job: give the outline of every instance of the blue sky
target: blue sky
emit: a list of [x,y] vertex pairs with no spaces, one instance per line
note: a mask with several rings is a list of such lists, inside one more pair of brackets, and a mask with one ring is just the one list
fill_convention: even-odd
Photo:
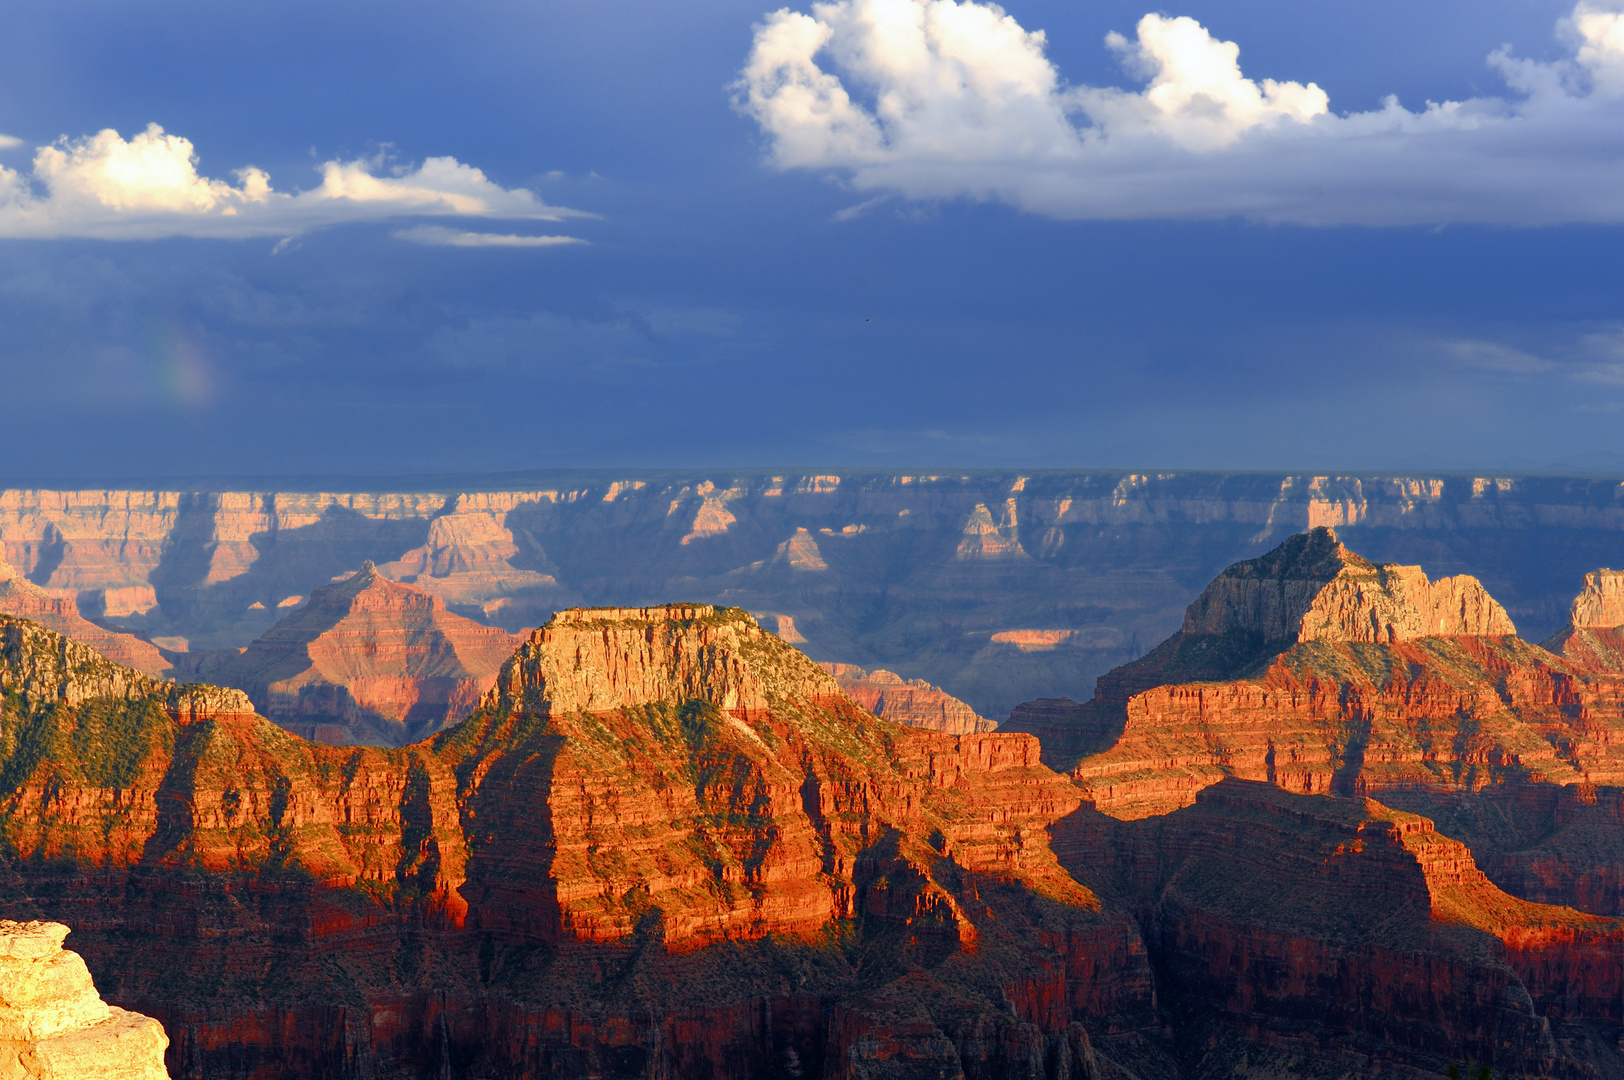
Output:
[[[546,467],[812,464],[1442,470],[1624,470],[1624,233],[1624,36],[1611,8],[1534,1],[1402,3],[1193,2],[1157,13],[1133,3],[1013,3],[1001,10],[900,0],[852,0],[842,8],[745,3],[305,4],[14,5],[0,47],[0,158],[12,185],[0,194],[0,471],[7,480],[199,474],[452,472]],[[845,122],[795,121],[773,26],[827,35],[809,70],[848,95]],[[1239,77],[1189,89],[1222,42],[1239,44]],[[895,19],[919,15],[925,52],[887,67],[885,52],[909,46]],[[191,142],[196,178],[163,172],[186,157],[147,125]],[[1008,85],[1048,70],[1054,86],[1011,98]]]

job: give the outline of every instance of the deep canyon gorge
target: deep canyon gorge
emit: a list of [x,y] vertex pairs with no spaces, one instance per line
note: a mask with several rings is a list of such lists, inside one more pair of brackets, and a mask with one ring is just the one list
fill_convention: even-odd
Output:
[[1038,474],[1034,476],[658,478],[532,493],[363,496],[7,492],[0,507],[0,692],[0,919],[64,924],[108,1005],[162,1021],[174,1078],[810,1077],[1095,1080],[1302,1076],[1624,1077],[1624,573],[1624,488],[1604,481]]

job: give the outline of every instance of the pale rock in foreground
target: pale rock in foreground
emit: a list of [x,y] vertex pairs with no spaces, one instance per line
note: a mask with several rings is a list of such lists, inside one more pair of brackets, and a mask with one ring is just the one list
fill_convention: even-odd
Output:
[[70,928],[60,923],[35,921],[23,923],[0,920],[0,1080],[169,1080],[163,1057],[169,1041],[160,1022],[143,1015],[107,1005],[100,999],[86,965],[78,954],[61,948]]

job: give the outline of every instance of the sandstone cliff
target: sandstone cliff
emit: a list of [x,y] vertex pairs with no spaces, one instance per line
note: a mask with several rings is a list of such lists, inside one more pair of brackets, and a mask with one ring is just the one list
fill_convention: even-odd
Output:
[[1382,1075],[1397,1046],[1408,1047],[1408,1063],[1433,1073],[1469,1060],[1510,1075],[1614,1075],[1624,1064],[1616,1043],[1624,951],[1624,921],[1519,900],[1490,883],[1463,844],[1438,834],[1431,820],[1366,799],[1296,796],[1269,784],[1226,779],[1200,792],[1194,804],[1169,815],[1123,825],[1085,811],[1056,827],[1056,849],[1065,865],[1104,896],[1136,897],[1143,906],[1164,1002],[1189,1030],[1192,1075],[1320,1075],[1314,1057],[1336,1059],[1344,1075]]
[[161,1025],[149,1017],[106,1005],[98,995],[86,965],[78,955],[61,948],[70,928],[57,923],[33,921],[22,923],[0,920],[0,1075],[10,1080],[169,1080],[163,1059],[168,1040]]
[[993,730],[997,725],[975,713],[968,705],[922,679],[905,680],[900,676],[883,669],[869,671],[855,665],[826,662],[818,665],[834,676],[841,692],[864,709],[895,723],[956,734],[968,734]]
[[[510,659],[481,709],[457,728],[401,750],[306,743],[251,715],[175,716],[82,702],[70,712],[24,696],[5,698],[0,735],[0,908],[79,921],[92,968],[111,999],[161,1017],[176,1040],[169,1059],[177,1076],[444,1075],[447,1060],[463,1073],[528,1077],[657,1071],[739,1078],[794,1067],[836,1077],[901,1075],[904,1068],[1076,1076],[1113,1053],[1164,1054],[1101,1020],[1113,1016],[1153,1030],[1151,976],[1131,918],[1103,906],[1057,865],[1044,826],[1078,807],[1076,788],[1038,763],[1035,739],[993,733],[957,736],[884,724],[845,699],[830,676],[736,610],[689,606],[563,612]],[[53,652],[75,647],[36,627],[18,649],[45,653],[27,670],[51,669]],[[137,694],[140,675],[103,676],[111,690]]]
[[443,600],[414,587],[391,582],[370,563],[346,580],[314,590],[307,602],[238,654],[204,665],[199,675],[246,691],[263,714],[300,735],[338,744],[401,745],[437,731],[471,712],[521,638],[449,613]]
[[1148,655],[1100,677],[1094,701],[1061,717],[1012,719],[1015,725],[1047,736],[1047,760],[1066,767],[1099,809],[1125,818],[1164,813],[1190,803],[1198,791],[1226,776],[1265,780],[1296,792],[1360,794],[1419,787],[1471,790],[1498,782],[1617,783],[1624,779],[1624,700],[1616,683],[1520,641],[1500,607],[1470,578],[1430,582],[1418,568],[1374,565],[1347,550],[1327,528],[1289,539],[1272,553],[1225,570],[1189,608],[1183,629]]
[[1624,572],[1604,568],[1585,574],[1583,588],[1571,605],[1568,625],[1543,642],[1542,646],[1576,665],[1599,675],[1611,674],[1624,677]]
[[[1578,577],[1616,559],[1624,518],[1624,487],[1613,481],[1560,478],[1339,476],[1055,471],[1038,474],[877,472],[812,475],[754,473],[538,474],[457,490],[333,491],[0,491],[0,554],[55,595],[76,596],[81,613],[192,651],[243,648],[272,627],[290,598],[303,597],[370,558],[389,575],[442,597],[454,612],[517,631],[579,604],[639,606],[679,596],[792,618],[813,657],[909,672],[996,719],[1035,696],[1086,699],[1097,676],[1138,656],[1179,628],[1187,605],[1223,566],[1262,554],[1292,533],[1327,524],[1373,563],[1424,564],[1442,576],[1474,574],[1536,640],[1563,626]],[[1038,649],[1005,642],[1033,628],[1069,635],[1059,648]]]
[[[562,612],[511,657],[480,707],[461,725],[407,748],[329,747],[303,741],[254,716],[109,710],[102,698],[63,707],[62,685],[136,695],[142,676],[95,668],[74,644],[33,626],[7,655],[14,690],[0,700],[0,913],[75,922],[86,959],[108,999],[163,1019],[175,1076],[267,1079],[316,1075],[438,1077],[821,1076],[836,1080],[1244,1077],[1438,1074],[1449,1062],[1474,1061],[1514,1075],[1624,1077],[1620,922],[1512,898],[1488,883],[1467,850],[1422,819],[1361,798],[1291,795],[1267,784],[1224,779],[1172,815],[1124,823],[1085,804],[1077,784],[1043,767],[1031,736],[998,732],[958,736],[883,723],[841,696],[834,678],[738,610],[692,605]],[[1428,640],[1388,644],[1303,642],[1316,661],[1433,647]],[[1538,649],[1499,638],[1446,641],[1457,648]]]
[[1577,628],[1596,629],[1609,629],[1624,625],[1624,572],[1604,568],[1585,575],[1584,588],[1573,601],[1569,624]]
[[30,620],[86,644],[114,662],[159,678],[171,672],[171,664],[154,645],[129,634],[111,632],[81,616],[72,596],[54,596],[35,586],[0,557],[0,613]]

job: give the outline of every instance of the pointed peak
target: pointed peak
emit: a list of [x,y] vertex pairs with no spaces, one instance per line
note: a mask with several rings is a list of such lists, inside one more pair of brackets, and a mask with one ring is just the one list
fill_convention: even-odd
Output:
[[376,565],[372,560],[365,560],[362,565],[356,576],[374,577],[378,576]]
[[1329,582],[1349,566],[1363,568],[1372,565],[1343,545],[1332,528],[1321,526],[1289,537],[1275,548],[1258,558],[1234,564],[1221,573],[1223,577],[1290,581],[1299,580]]

